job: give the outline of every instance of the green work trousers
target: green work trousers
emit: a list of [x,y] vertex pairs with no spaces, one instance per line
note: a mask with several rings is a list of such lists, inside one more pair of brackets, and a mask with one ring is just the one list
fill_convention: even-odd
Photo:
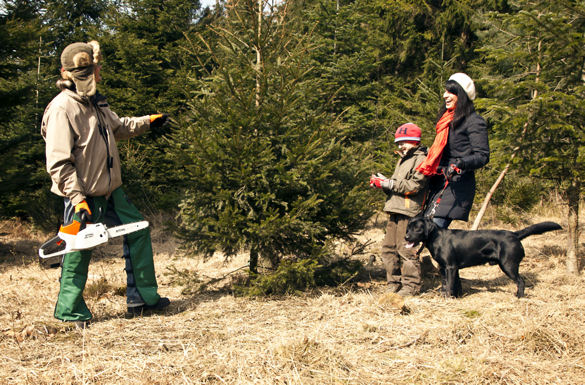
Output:
[[[143,304],[152,305],[156,304],[160,297],[157,292],[157,285],[154,268],[152,247],[149,228],[146,228],[126,235],[124,241],[124,257],[126,258],[127,288],[128,305],[138,305]],[[67,253],[63,258],[60,282],[60,289],[54,315],[58,319],[66,321],[88,320],[93,317],[83,298],[83,292],[87,280],[89,263],[91,256],[91,249]],[[122,189],[115,189],[109,198],[101,197],[88,197],[86,200],[92,212],[92,221],[104,223],[108,226],[131,223],[144,220],[134,205],[130,202]],[[69,223],[74,219],[79,220],[70,201],[65,198],[65,223]]]

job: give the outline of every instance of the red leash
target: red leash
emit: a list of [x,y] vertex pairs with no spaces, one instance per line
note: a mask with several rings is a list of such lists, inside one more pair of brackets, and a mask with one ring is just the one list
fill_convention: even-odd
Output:
[[447,187],[449,183],[450,182],[442,170],[441,173],[445,178],[445,182],[443,187],[434,203],[430,213],[428,217],[432,219],[434,216],[437,208],[441,201],[442,196]]

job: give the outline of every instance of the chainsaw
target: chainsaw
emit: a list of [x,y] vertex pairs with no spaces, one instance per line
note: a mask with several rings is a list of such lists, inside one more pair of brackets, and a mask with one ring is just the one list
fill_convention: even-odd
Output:
[[148,221],[141,221],[117,226],[110,228],[101,223],[85,223],[85,220],[80,221],[74,220],[70,225],[61,225],[58,234],[41,245],[39,249],[39,261],[42,266],[47,268],[58,267],[61,263],[61,255],[76,251],[91,249],[106,243],[112,238],[132,233],[148,227],[149,225]]

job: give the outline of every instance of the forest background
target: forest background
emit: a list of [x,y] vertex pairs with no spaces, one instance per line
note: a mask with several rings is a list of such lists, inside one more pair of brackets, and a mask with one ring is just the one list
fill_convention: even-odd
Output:
[[382,196],[367,187],[371,172],[391,173],[394,165],[393,133],[400,124],[411,121],[423,128],[423,143],[430,146],[445,81],[454,72],[467,72],[475,81],[477,91],[476,108],[489,124],[491,163],[478,173],[477,206],[504,170],[507,174],[491,199],[503,220],[512,221],[552,191],[558,192],[566,204],[568,229],[567,269],[578,273],[579,201],[584,177],[585,111],[585,1],[498,0],[355,0],[252,0],[218,1],[214,8],[202,7],[198,1],[166,0],[26,0],[1,1],[0,10],[0,217],[22,218],[46,230],[56,229],[62,217],[62,201],[51,193],[39,123],[46,105],[56,94],[60,52],[69,42],[99,40],[104,58],[100,89],[119,116],[137,116],[160,112],[169,113],[173,122],[162,132],[154,132],[119,144],[123,165],[124,188],[146,216],[164,212],[175,217],[173,228],[185,247],[209,256],[218,250],[229,256],[247,249],[252,272],[263,258],[276,267],[284,257],[305,261],[295,269],[315,266],[330,255],[334,241],[351,241],[383,203]]

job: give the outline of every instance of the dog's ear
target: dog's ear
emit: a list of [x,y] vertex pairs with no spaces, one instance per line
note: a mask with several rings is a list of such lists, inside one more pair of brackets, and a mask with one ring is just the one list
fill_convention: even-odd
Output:
[[406,229],[406,234],[410,234],[411,238],[413,236],[417,237],[416,236],[415,234],[422,234],[423,231],[424,233],[424,222],[423,218],[416,216],[409,219]]
[[431,218],[427,217],[425,218],[424,219],[424,226],[425,238],[428,238],[433,231],[437,228],[437,226],[433,220]]

